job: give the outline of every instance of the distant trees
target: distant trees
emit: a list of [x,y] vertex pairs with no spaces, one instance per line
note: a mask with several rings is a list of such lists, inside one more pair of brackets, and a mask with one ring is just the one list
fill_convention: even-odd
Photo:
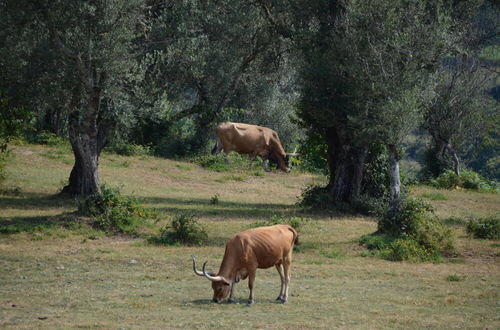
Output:
[[[402,143],[412,129],[422,124],[433,138],[436,156],[447,150],[452,155],[471,149],[471,139],[482,127],[485,104],[480,90],[485,82],[473,58],[489,36],[494,21],[495,3],[483,0],[462,1],[346,0],[292,0],[284,2],[272,0],[173,1],[151,0],[90,0],[64,1],[0,0],[0,23],[0,90],[5,92],[11,106],[34,112],[34,128],[69,137],[75,156],[75,164],[64,192],[86,195],[99,190],[98,164],[100,152],[109,140],[148,145],[160,156],[185,155],[205,151],[215,123],[224,120],[242,121],[270,126],[277,130],[285,144],[296,143],[303,130],[309,138],[307,149],[320,153],[315,162],[323,165],[326,157],[329,176],[328,191],[334,202],[351,203],[370,190],[366,186],[366,171],[386,171],[392,198],[397,201],[400,192],[399,161],[403,156]],[[481,8],[481,25],[469,17],[478,17]],[[379,163],[384,156],[387,161],[383,167]]]
[[[259,11],[246,0],[209,2],[197,0],[167,2],[151,1],[149,29],[145,37],[142,65],[147,70],[146,79],[143,86],[144,95],[151,100],[163,98],[168,101],[163,105],[162,114],[156,121],[166,123],[160,137],[148,136],[147,132],[141,132],[142,137],[149,142],[158,143],[158,139],[167,136],[179,143],[171,131],[182,122],[187,122],[192,133],[190,139],[182,141],[185,149],[192,152],[202,149],[213,132],[213,127],[216,122],[230,118],[234,120],[244,115],[239,109],[250,110],[257,105],[272,97],[281,78],[279,73],[284,44],[274,37],[273,31],[267,28],[265,20],[259,15]],[[156,120],[145,118],[146,123]]]
[[434,172],[430,174],[438,176],[446,165],[446,152],[450,156],[455,174],[459,175],[460,167],[459,150],[466,151],[472,144],[474,140],[486,127],[488,119],[492,115],[493,105],[486,93],[486,87],[492,79],[492,75],[480,67],[480,62],[472,58],[451,63],[438,70],[430,81],[428,103],[426,107],[425,116],[423,124],[431,136],[434,162],[438,162],[443,165],[435,164],[428,167]]

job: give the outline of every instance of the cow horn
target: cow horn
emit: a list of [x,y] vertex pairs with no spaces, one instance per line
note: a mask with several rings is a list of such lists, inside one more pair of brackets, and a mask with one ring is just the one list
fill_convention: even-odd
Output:
[[204,276],[203,272],[200,271],[196,269],[196,260],[195,256],[192,256],[193,265],[193,269],[196,275],[200,276]]
[[221,276],[213,276],[207,273],[206,272],[205,268],[208,261],[206,261],[203,265],[203,275],[210,280],[214,282],[218,282],[221,281],[228,282]]

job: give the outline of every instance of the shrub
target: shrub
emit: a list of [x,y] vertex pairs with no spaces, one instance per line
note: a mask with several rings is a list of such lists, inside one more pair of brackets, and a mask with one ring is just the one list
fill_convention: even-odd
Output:
[[171,245],[179,244],[184,245],[201,245],[208,239],[208,235],[204,227],[201,226],[197,221],[194,216],[190,215],[181,214],[176,216],[175,216],[171,223],[162,228],[158,237],[154,237],[149,240],[151,243]]
[[116,143],[118,144],[113,144],[109,146],[104,149],[108,152],[117,154],[125,156],[143,156],[152,155],[153,152],[151,147],[149,146],[125,143]]
[[268,220],[264,221],[258,221],[251,224],[250,225],[251,228],[254,228],[264,226],[270,226],[280,224],[287,224],[294,228],[295,230],[299,231],[302,226],[311,220],[306,218],[294,217],[286,218],[282,216],[274,215]]
[[43,144],[53,146],[61,146],[67,144],[67,140],[66,140],[59,136],[51,132],[47,131],[42,131],[36,135],[34,139],[34,142],[39,144]]
[[229,171],[229,166],[225,158],[215,155],[201,155],[195,157],[191,159],[192,162],[204,168],[212,170],[218,172],[224,172]]
[[137,200],[131,197],[121,195],[118,189],[110,188],[103,185],[100,193],[93,194],[81,202],[79,206],[79,211],[86,216],[92,217],[95,225],[99,228],[111,233],[116,233],[137,234],[140,227],[147,224],[147,219],[157,218],[153,211],[146,210],[138,204]]
[[332,209],[333,205],[334,205],[333,201],[332,196],[326,188],[321,186],[314,185],[310,185],[305,188],[302,192],[298,199],[297,205],[304,208],[313,209]]
[[427,261],[439,261],[441,258],[441,253],[452,251],[454,247],[453,238],[451,230],[445,227],[433,213],[430,205],[420,200],[404,196],[397,205],[394,205],[386,211],[384,216],[379,219],[378,230],[375,234],[363,236],[360,240],[360,244],[364,245],[370,249],[378,250],[380,256],[384,259],[395,261],[401,261],[403,260],[412,262]]
[[261,168],[259,160],[254,161],[250,161],[247,155],[242,155],[232,152],[226,157],[221,155],[213,155],[209,154],[199,155],[191,158],[191,162],[199,165],[204,168],[219,172],[225,172],[231,170],[247,170],[251,169],[255,170]]
[[383,259],[394,261],[424,262],[433,261],[439,261],[441,258],[439,251],[425,246],[421,244],[415,240],[410,238],[398,238],[393,241],[388,249],[381,250],[381,255]]
[[493,239],[500,240],[500,218],[497,216],[490,216],[486,217],[477,219],[470,219],[466,226],[466,230],[469,235],[475,238]]
[[439,188],[447,189],[460,188],[483,191],[490,192],[497,192],[499,189],[498,183],[486,179],[482,177],[477,173],[473,171],[463,170],[458,177],[452,170],[447,170],[436,178],[429,181],[430,185]]

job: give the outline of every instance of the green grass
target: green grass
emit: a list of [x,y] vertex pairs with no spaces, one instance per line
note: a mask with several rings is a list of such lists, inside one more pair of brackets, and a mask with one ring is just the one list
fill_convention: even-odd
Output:
[[[123,194],[137,196],[143,206],[156,209],[167,218],[177,214],[194,214],[208,232],[208,241],[202,246],[168,246],[147,244],[144,238],[122,236],[108,237],[88,224],[88,220],[75,214],[78,205],[74,199],[56,197],[57,193],[69,175],[72,165],[40,155],[51,152],[55,147],[30,145],[14,147],[14,157],[7,167],[9,177],[0,194],[0,329],[34,328],[55,329],[77,328],[132,329],[163,328],[216,328],[228,329],[267,328],[379,329],[384,328],[499,328],[498,309],[498,289],[500,282],[498,242],[472,239],[465,235],[464,226],[450,225],[458,239],[456,255],[442,263],[404,263],[364,257],[368,252],[357,243],[360,236],[374,232],[378,226],[371,218],[337,214],[305,213],[294,205],[304,185],[325,183],[325,177],[304,173],[286,174],[276,171],[259,176],[252,175],[253,169],[233,171],[220,172],[187,163],[150,157],[146,158],[103,154],[100,171],[102,182],[120,189]],[[289,303],[283,306],[274,302],[281,286],[276,268],[258,269],[255,287],[255,305],[248,307],[244,303],[248,296],[247,281],[241,281],[236,288],[236,297],[240,304],[210,304],[212,293],[209,281],[193,274],[190,257],[196,255],[200,263],[208,260],[207,269],[216,271],[223,255],[225,241],[236,232],[247,229],[252,223],[269,221],[274,215],[287,219],[299,218],[312,219],[299,228],[301,244],[294,249]],[[416,197],[424,193],[442,193],[446,200],[431,200],[440,218],[494,215],[500,211],[500,195],[461,191],[444,191],[420,185],[413,190]],[[244,181],[223,179],[230,175],[246,176]],[[168,223],[161,219],[155,226],[158,231]],[[460,281],[448,280],[450,275],[457,275]],[[129,166],[115,166],[127,161]],[[218,203],[210,202],[217,195]],[[71,160],[71,154],[62,155]],[[192,170],[185,170],[183,164]]]
[[421,197],[432,200],[446,200],[445,196],[441,193],[425,193],[420,195]]

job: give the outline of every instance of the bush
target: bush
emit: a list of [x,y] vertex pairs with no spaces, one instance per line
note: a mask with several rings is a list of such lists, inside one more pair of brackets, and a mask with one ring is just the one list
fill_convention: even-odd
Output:
[[311,220],[306,218],[294,217],[286,218],[282,216],[274,215],[268,220],[264,221],[253,222],[255,223],[250,224],[250,227],[253,228],[265,226],[270,226],[280,224],[287,224],[294,228],[295,230],[299,231],[303,226],[305,224]]
[[261,168],[258,161],[250,161],[247,155],[242,155],[232,152],[226,157],[219,155],[214,155],[208,154],[200,155],[193,157],[190,161],[204,168],[209,169],[213,171],[220,172],[226,172],[232,170],[243,170],[256,169]]
[[68,143],[67,140],[66,140],[59,136],[51,132],[47,131],[42,131],[36,135],[33,142],[40,144],[42,144],[52,146],[59,146],[64,145]]
[[119,143],[117,144],[113,144],[109,146],[104,149],[108,152],[117,154],[125,156],[143,156],[152,155],[152,151],[151,147],[142,145],[123,143]]
[[439,188],[447,189],[460,188],[483,191],[492,192],[497,192],[499,189],[498,183],[486,179],[482,177],[477,173],[473,171],[463,170],[458,177],[452,170],[447,170],[436,178],[429,181],[430,185]]
[[496,240],[500,239],[500,218],[497,216],[491,216],[477,219],[470,219],[466,226],[466,230],[469,235],[475,238],[492,239]]
[[175,216],[171,223],[163,228],[162,228],[158,237],[154,237],[149,240],[151,243],[158,244],[174,245],[178,244],[183,245],[201,245],[208,239],[208,235],[204,227],[202,227],[192,215],[187,215],[182,214]]
[[384,259],[392,261],[423,262],[435,261],[439,261],[441,258],[439,251],[427,247],[420,244],[416,240],[409,238],[399,238],[394,240],[388,248],[380,251],[380,256]]
[[453,238],[451,230],[445,227],[433,213],[430,205],[421,200],[404,196],[398,204],[388,208],[384,215],[379,219],[378,230],[375,234],[363,236],[360,240],[360,244],[364,245],[368,248],[378,250],[380,256],[384,259],[395,261],[399,261],[403,260],[413,262],[424,261],[440,261],[442,252],[449,252],[453,250],[454,246]]
[[110,188],[103,185],[100,193],[94,194],[88,197],[80,203],[79,210],[83,215],[91,217],[98,228],[110,233],[116,233],[137,234],[140,227],[147,224],[147,220],[156,218],[156,214],[152,211],[146,210],[138,204],[137,200],[131,197],[121,195],[118,189]]
[[297,205],[304,208],[313,209],[332,209],[334,204],[331,193],[325,187],[314,185],[310,185],[305,188],[302,192],[298,199]]

